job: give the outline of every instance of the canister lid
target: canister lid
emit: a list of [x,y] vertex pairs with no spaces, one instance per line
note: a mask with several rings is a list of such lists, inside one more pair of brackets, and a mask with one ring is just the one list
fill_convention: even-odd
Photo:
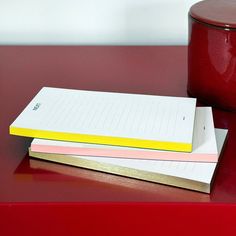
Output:
[[195,19],[205,23],[209,24],[226,28],[236,28],[236,0],[204,0],[206,1],[201,1],[193,5],[190,9],[189,14]]

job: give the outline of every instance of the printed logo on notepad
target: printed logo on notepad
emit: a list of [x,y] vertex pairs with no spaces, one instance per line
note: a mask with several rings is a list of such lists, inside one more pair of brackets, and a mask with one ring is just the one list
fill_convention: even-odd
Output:
[[41,103],[36,103],[36,104],[33,108],[34,112],[35,111],[40,107]]

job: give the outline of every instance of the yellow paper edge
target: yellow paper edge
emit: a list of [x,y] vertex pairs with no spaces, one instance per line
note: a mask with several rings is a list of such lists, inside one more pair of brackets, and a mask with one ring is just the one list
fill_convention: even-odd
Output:
[[10,134],[15,135],[24,136],[26,137],[39,138],[57,140],[66,141],[99,144],[116,145],[130,147],[145,148],[158,149],[174,151],[191,152],[192,150],[192,144],[187,143],[171,142],[148,140],[143,140],[132,138],[114,137],[83,134],[72,133],[60,132],[41,130],[30,129],[26,128],[22,128],[10,126]]

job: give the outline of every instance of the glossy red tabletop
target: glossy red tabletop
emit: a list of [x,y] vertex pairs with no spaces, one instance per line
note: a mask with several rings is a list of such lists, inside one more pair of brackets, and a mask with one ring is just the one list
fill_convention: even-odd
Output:
[[[170,221],[181,222],[179,217],[183,216],[187,222],[190,214],[193,220],[183,227],[189,229],[196,220],[199,225],[218,222],[219,218],[209,221],[208,219],[227,211],[226,216],[220,222],[231,224],[236,212],[236,113],[214,109],[214,119],[216,127],[229,129],[229,134],[221,162],[217,171],[211,195],[127,178],[78,168],[29,159],[27,152],[31,139],[22,137],[10,136],[8,129],[11,123],[29,102],[41,87],[46,86],[80,89],[177,96],[187,96],[186,88],[187,80],[187,46],[148,46],[144,47],[84,46],[0,46],[0,106],[1,110],[0,123],[1,136],[0,149],[0,210],[5,214],[0,214],[1,222],[10,224],[7,217],[14,218],[18,227],[27,226],[38,217],[42,220],[52,217],[58,216],[53,224],[66,225],[60,226],[57,235],[61,234],[71,225],[71,230],[76,228],[76,222],[72,220],[75,216],[85,224],[91,221],[90,216],[95,214],[96,220],[100,224],[107,215],[110,225],[107,230],[112,230],[112,219],[122,223],[122,218],[128,220],[130,227],[142,220],[148,226],[157,220],[164,226]],[[59,217],[61,211],[68,216],[67,220],[63,217]],[[137,219],[137,214],[142,212],[141,217]],[[7,228],[15,233],[15,228]],[[220,232],[216,226],[215,232]],[[44,224],[50,224],[45,220]],[[140,233],[144,231],[136,230]]]

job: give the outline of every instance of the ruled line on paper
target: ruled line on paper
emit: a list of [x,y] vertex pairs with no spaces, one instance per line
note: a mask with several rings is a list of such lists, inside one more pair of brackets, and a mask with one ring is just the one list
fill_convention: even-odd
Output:
[[[36,116],[28,122],[24,118],[16,120],[17,128],[22,125],[33,129],[35,128],[41,130],[46,129],[60,132],[77,133],[99,135],[119,137],[135,138],[147,140],[152,140],[176,142],[191,143],[192,140],[194,114],[196,99],[145,95],[111,93],[51,88],[44,88],[42,92],[35,97],[35,100],[42,100],[42,105],[38,111]],[[27,116],[32,114],[28,111]],[[184,113],[185,120],[182,119]]]

